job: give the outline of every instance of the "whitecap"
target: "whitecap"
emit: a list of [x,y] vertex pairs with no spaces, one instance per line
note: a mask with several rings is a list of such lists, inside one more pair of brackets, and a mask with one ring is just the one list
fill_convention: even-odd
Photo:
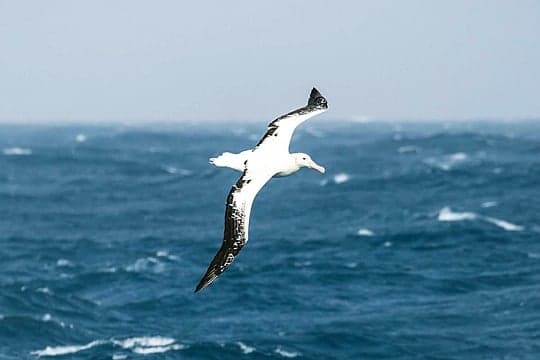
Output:
[[178,170],[175,167],[171,166],[165,166],[164,165],[163,170],[170,174],[176,174]]
[[57,266],[60,267],[72,267],[74,266],[72,262],[66,259],[58,259],[56,263]]
[[398,148],[398,153],[402,154],[407,153],[417,153],[419,152],[419,148],[417,146],[411,145],[405,145],[407,146],[402,146]]
[[346,182],[350,180],[350,175],[349,175],[346,173],[339,173],[335,175],[334,175],[333,179],[334,183],[339,184],[345,183]]
[[524,227],[519,225],[514,224],[504,220],[489,217],[485,217],[484,220],[497,226],[507,231],[520,231],[524,230]]
[[161,262],[157,259],[153,257],[148,257],[146,258],[140,258],[136,260],[133,264],[126,266],[126,271],[131,272],[141,272],[150,271],[154,273],[159,273],[163,272],[165,268],[165,264]]
[[450,222],[454,221],[473,220],[477,218],[477,214],[470,212],[454,212],[448,207],[444,207],[439,211],[438,218],[439,221]]
[[144,354],[142,355],[149,354],[161,353],[166,352],[172,350],[180,350],[185,348],[185,346],[184,345],[176,344],[172,344],[174,345],[167,346],[163,346],[143,347],[136,347],[132,349],[133,352],[139,354]]
[[123,340],[114,340],[113,343],[127,349],[138,347],[162,347],[174,344],[176,340],[172,338],[167,337],[155,336],[150,337],[136,337],[130,338]]
[[488,208],[497,206],[497,202],[495,201],[486,201],[485,203],[484,201],[481,205],[482,208]]
[[85,135],[81,133],[80,133],[78,134],[77,134],[75,139],[76,139],[77,142],[82,143],[86,141],[87,139],[86,135]]
[[243,353],[245,354],[249,354],[255,351],[256,349],[253,347],[247,345],[239,341],[237,344],[240,348]]
[[193,171],[188,169],[181,168],[177,168],[173,166],[163,166],[162,169],[166,172],[170,174],[178,174],[182,176],[189,176],[193,174]]
[[459,153],[455,153],[448,156],[448,159],[453,162],[462,161],[466,160],[468,156],[466,155],[468,154],[461,152],[457,152]]
[[167,337],[156,336],[152,336],[146,337],[135,337],[122,340],[112,340],[113,344],[120,346],[125,349],[128,349],[135,353],[143,355],[148,354],[163,353],[172,350],[180,350],[186,348],[186,346],[182,344],[177,344],[175,339]]
[[[44,356],[53,356],[71,354],[103,344],[112,344],[142,355],[148,354],[161,353],[172,350],[179,350],[184,349],[188,346],[181,344],[177,344],[175,339],[166,337],[156,336],[152,336],[148,337],[136,337],[120,340],[111,339],[107,341],[101,340],[96,340],[84,345],[75,345],[57,346],[53,347],[49,346],[42,350],[37,350],[30,353],[39,357]],[[113,359],[124,359],[128,356],[124,354],[114,354]]]
[[277,347],[274,352],[284,357],[288,358],[292,358],[296,357],[300,355],[300,353],[296,352],[283,350],[281,347]]
[[3,154],[9,156],[21,156],[30,155],[32,154],[32,150],[27,148],[14,147],[12,148],[4,148],[3,150]]
[[183,176],[189,176],[193,174],[194,172],[192,170],[181,168],[178,169],[178,174],[182,175]]
[[357,233],[358,236],[366,236],[370,237],[375,235],[372,231],[366,228],[362,228],[358,230]]
[[49,313],[44,314],[41,319],[41,320],[46,322],[51,321],[52,317]]
[[383,243],[383,246],[386,247],[390,247],[394,244],[392,242],[388,241],[387,241]]
[[168,251],[164,250],[160,250],[156,252],[156,256],[159,257],[168,257],[169,254]]
[[84,345],[78,345],[56,346],[55,347],[47,346],[45,349],[41,350],[32,351],[31,354],[39,357],[46,356],[54,356],[70,354],[76,353],[99,345],[103,344],[103,341],[97,340]]
[[52,295],[54,293],[47,287],[43,287],[41,288],[37,288],[36,291],[37,292],[43,293],[48,295]]
[[467,154],[462,152],[450,154],[438,159],[433,157],[423,160],[427,164],[433,166],[445,171],[449,171],[453,169],[453,167],[459,163],[464,162],[468,158]]
[[127,355],[125,354],[113,354],[112,356],[112,360],[123,360],[127,358]]

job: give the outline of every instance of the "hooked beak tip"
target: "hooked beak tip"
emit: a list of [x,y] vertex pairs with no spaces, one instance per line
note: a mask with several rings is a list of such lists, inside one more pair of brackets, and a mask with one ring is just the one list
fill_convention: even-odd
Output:
[[315,163],[314,162],[311,166],[312,169],[316,170],[321,173],[324,174],[326,170],[324,167],[319,165]]

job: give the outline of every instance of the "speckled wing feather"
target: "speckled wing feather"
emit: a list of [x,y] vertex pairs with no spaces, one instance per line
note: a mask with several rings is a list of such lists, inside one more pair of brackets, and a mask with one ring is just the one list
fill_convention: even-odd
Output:
[[219,275],[225,271],[248,240],[249,223],[252,204],[258,192],[270,179],[274,175],[260,167],[257,172],[250,169],[246,162],[246,167],[242,175],[231,189],[228,195],[226,204],[224,234],[223,242],[220,248],[210,264],[205,274],[200,281],[195,290],[197,292],[204,288],[214,281]]
[[308,119],[326,111],[328,107],[327,101],[315,87],[311,91],[307,106],[300,108],[292,111],[275,119],[269,124],[266,132],[256,146],[256,148],[273,147],[272,151],[288,152],[289,145],[296,127]]

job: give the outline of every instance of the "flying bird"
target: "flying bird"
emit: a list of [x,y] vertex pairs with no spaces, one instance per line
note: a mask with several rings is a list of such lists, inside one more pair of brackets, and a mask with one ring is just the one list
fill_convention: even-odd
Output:
[[314,87],[310,94],[307,105],[279,117],[269,124],[266,132],[254,148],[236,154],[227,152],[209,160],[211,164],[220,167],[226,167],[242,172],[241,176],[231,188],[227,197],[225,213],[224,236],[222,245],[211,262],[206,272],[196,287],[195,292],[198,292],[210,284],[227,269],[239,252],[248,241],[248,234],[250,215],[252,204],[259,190],[273,177],[281,177],[291,175],[304,167],[311,168],[324,174],[325,168],[319,165],[308,155],[304,153],[289,153],[289,145],[296,127],[308,119],[326,111],[328,107],[327,101]]

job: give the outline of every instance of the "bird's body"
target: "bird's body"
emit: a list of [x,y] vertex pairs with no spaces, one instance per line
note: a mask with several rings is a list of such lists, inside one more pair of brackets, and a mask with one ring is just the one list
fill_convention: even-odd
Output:
[[216,279],[230,264],[247,241],[251,208],[254,199],[261,188],[273,177],[279,177],[292,175],[303,167],[308,167],[324,173],[325,169],[313,161],[306,153],[289,153],[289,144],[296,127],[306,120],[327,110],[327,101],[314,87],[306,106],[279,117],[269,124],[267,131],[254,149],[243,151],[237,154],[226,152],[215,158],[210,158],[210,163],[220,167],[227,167],[243,173],[230,190],[226,204],[224,238],[221,246],[211,263],[207,271],[196,288],[196,292],[204,288]]

